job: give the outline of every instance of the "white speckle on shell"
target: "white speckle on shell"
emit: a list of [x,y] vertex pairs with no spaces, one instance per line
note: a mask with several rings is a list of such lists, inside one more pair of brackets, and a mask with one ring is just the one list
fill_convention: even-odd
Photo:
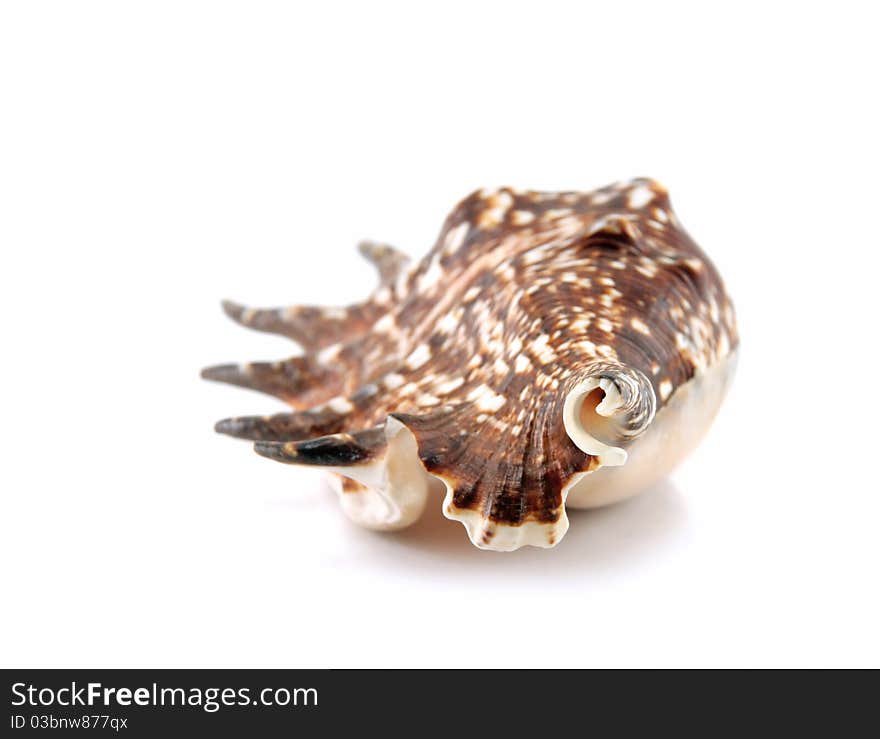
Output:
[[387,389],[394,390],[402,386],[405,381],[403,376],[397,373],[389,373],[383,377],[383,383]]
[[628,203],[631,208],[636,209],[640,209],[644,207],[654,199],[654,193],[650,188],[644,185],[638,185],[631,190],[628,197]]
[[431,351],[429,346],[425,344],[421,344],[407,357],[406,364],[409,369],[417,369],[427,363],[431,357]]
[[468,232],[470,223],[462,222],[450,230],[446,236],[444,241],[446,254],[450,254],[456,252],[463,244]]
[[650,336],[651,334],[650,329],[646,323],[642,319],[638,317],[633,317],[630,322],[631,327],[645,336]]
[[343,397],[338,396],[328,401],[327,406],[336,413],[343,414],[347,414],[354,410],[354,407],[350,401]]

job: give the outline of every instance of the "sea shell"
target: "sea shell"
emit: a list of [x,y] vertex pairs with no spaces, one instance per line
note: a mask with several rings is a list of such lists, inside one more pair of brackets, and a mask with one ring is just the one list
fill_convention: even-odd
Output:
[[344,308],[297,307],[256,310],[225,302],[225,312],[245,326],[286,336],[301,344],[305,352],[284,361],[222,365],[205,369],[202,377],[274,394],[295,409],[275,416],[230,418],[217,423],[218,432],[256,441],[257,453],[284,463],[322,466],[335,474],[343,510],[359,524],[382,531],[407,527],[419,517],[432,493],[445,491],[443,514],[464,524],[472,543],[481,548],[508,551],[527,545],[553,547],[569,528],[565,507],[596,507],[633,495],[666,475],[698,442],[711,422],[732,376],[738,342],[734,311],[716,269],[677,222],[664,189],[652,180],[638,179],[586,193],[520,191],[507,188],[472,193],[452,210],[432,250],[416,265],[392,247],[364,242],[360,252],[378,268],[381,283],[365,302]]

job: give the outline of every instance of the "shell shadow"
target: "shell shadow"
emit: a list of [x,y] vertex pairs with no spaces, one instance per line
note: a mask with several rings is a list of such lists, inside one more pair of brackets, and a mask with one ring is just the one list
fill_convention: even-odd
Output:
[[478,550],[470,543],[462,526],[443,517],[439,505],[430,504],[422,518],[413,526],[401,532],[385,534],[364,531],[365,545],[373,549],[372,556],[388,560],[387,566],[400,570],[418,569],[423,575],[427,569],[454,570],[456,578],[467,577],[483,578],[489,572],[494,577],[525,577],[534,574],[546,579],[573,571],[599,571],[636,564],[673,543],[687,532],[687,510],[682,496],[671,481],[665,480],[633,499],[600,509],[569,511],[570,529],[558,547],[547,550],[530,547],[507,553]]

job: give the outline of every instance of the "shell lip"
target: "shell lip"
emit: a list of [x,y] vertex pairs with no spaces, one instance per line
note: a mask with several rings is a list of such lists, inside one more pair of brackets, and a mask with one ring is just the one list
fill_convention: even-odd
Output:
[[443,514],[447,519],[461,523],[464,527],[472,544],[482,550],[504,552],[509,552],[528,546],[545,549],[553,548],[562,540],[569,528],[569,521],[565,506],[565,502],[569,491],[586,475],[593,469],[573,474],[562,489],[562,502],[557,520],[550,522],[527,520],[517,524],[494,520],[473,509],[456,507],[453,502],[454,489],[451,483],[439,475],[431,475],[445,484],[446,492],[442,507]]

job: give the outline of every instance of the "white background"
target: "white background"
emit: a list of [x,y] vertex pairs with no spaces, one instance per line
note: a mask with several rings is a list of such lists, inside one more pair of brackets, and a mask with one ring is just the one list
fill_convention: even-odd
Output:
[[[877,22],[868,3],[782,4],[556,3],[524,3],[197,3],[4,3],[0,12],[0,299],[2,303],[2,502],[0,663],[7,666],[502,666],[879,665],[877,404],[878,196]],[[473,188],[506,184],[533,189],[590,189],[639,174],[655,177],[669,187],[678,215],[725,275],[739,312],[742,346],[739,377],[709,437],[669,482],[639,499],[604,511],[572,513],[570,533],[556,549],[497,554],[473,549],[460,525],[442,518],[438,499],[418,526],[395,536],[362,531],[346,521],[320,475],[259,459],[246,444],[214,435],[211,424],[223,416],[283,410],[274,399],[198,380],[199,367],[219,362],[284,357],[296,348],[280,338],[245,331],[223,318],[217,303],[225,296],[255,305],[352,302],[368,293],[375,275],[353,250],[363,236],[386,240],[419,257],[427,251],[448,209]]]

